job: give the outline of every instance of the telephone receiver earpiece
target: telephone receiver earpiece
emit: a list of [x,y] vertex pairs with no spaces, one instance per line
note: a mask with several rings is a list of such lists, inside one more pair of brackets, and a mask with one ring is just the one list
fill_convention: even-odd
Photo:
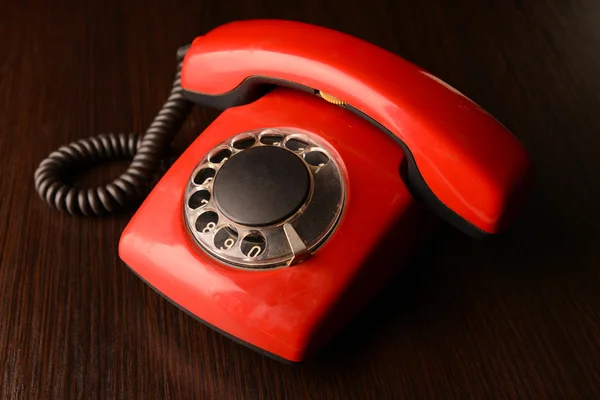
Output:
[[362,40],[337,31],[300,22],[276,20],[247,20],[225,24],[195,39],[189,48],[181,49],[186,53],[182,64],[181,85],[185,97],[196,104],[222,109],[246,104],[255,100],[276,86],[284,86],[315,94],[356,114],[373,124],[402,147],[407,158],[408,186],[415,197],[448,222],[469,235],[484,236],[499,233],[512,218],[524,195],[528,181],[529,159],[524,147],[502,124],[471,100],[438,78],[392,53]]

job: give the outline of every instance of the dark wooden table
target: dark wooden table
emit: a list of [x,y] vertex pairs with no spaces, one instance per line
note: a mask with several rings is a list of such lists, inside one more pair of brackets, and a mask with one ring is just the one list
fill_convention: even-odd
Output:
[[[600,397],[600,4],[595,0],[484,1],[480,0],[334,1],[119,1],[7,1],[0,4],[0,248],[0,398],[134,399],[403,399],[588,399]],[[200,324],[161,298],[125,267],[116,254],[119,235],[132,213],[106,218],[75,218],[50,208],[35,194],[32,175],[39,162],[57,146],[104,131],[144,131],[168,94],[173,74],[175,49],[205,31],[229,20],[266,17],[294,19],[328,26],[360,37],[402,55],[453,85],[494,114],[528,147],[535,165],[535,181],[528,205],[514,228],[496,240],[479,244],[444,226],[413,264],[315,359],[300,366],[285,366],[252,352]],[[173,145],[181,151],[216,115],[213,110],[196,110]],[[93,170],[82,182],[96,185],[117,176],[127,164],[118,163]]]

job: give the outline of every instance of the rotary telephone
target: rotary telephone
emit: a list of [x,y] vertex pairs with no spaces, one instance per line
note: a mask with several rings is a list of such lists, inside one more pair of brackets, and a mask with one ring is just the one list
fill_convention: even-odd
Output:
[[[521,205],[528,179],[529,161],[525,148],[498,121],[464,95],[426,71],[381,48],[346,34],[301,22],[277,20],[248,20],[228,23],[206,33],[178,51],[178,67],[171,94],[144,136],[129,134],[100,135],[63,146],[42,162],[35,174],[36,190],[47,203],[70,214],[97,215],[112,213],[142,201],[119,239],[119,254],[124,263],[145,282],[176,305],[214,329],[258,351],[282,361],[301,362],[325,344],[397,272],[432,230],[431,215],[474,237],[495,235],[505,228]],[[147,190],[166,149],[195,104],[223,110],[172,165],[146,197]],[[121,157],[134,158],[127,171],[108,185],[90,189],[72,187],[61,180],[65,170]]]

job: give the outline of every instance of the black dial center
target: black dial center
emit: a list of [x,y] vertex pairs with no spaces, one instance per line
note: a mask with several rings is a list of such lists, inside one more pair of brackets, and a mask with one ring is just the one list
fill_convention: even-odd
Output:
[[226,217],[239,224],[251,226],[264,226],[279,222],[293,215],[304,203],[309,193],[310,187],[310,178],[308,169],[299,157],[285,149],[273,146],[261,146],[251,148],[238,153],[224,163],[214,178],[213,187],[214,200],[218,208]]

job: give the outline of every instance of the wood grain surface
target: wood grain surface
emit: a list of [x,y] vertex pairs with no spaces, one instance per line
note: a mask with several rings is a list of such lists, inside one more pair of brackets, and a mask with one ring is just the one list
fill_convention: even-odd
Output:
[[[270,0],[171,1],[67,0],[55,1],[0,1],[0,369],[0,399],[585,399],[600,398],[600,4],[597,0],[379,0],[308,0],[289,2]],[[227,339],[179,311],[133,275],[117,256],[117,239],[132,213],[105,218],[74,218],[50,208],[38,198],[33,185],[33,172],[41,160],[56,147],[89,135],[113,131],[144,131],[168,95],[172,81],[175,49],[215,26],[231,20],[265,17],[295,19],[335,28],[378,44],[429,70],[481,104],[506,125],[528,147],[535,165],[535,181],[529,202],[517,224],[499,239],[479,244],[444,226],[418,258],[383,293],[316,358],[299,366],[281,365]],[[217,115],[212,110],[196,110],[173,145],[182,149]],[[116,176],[127,164],[118,163],[91,171],[80,184],[100,184]]]

